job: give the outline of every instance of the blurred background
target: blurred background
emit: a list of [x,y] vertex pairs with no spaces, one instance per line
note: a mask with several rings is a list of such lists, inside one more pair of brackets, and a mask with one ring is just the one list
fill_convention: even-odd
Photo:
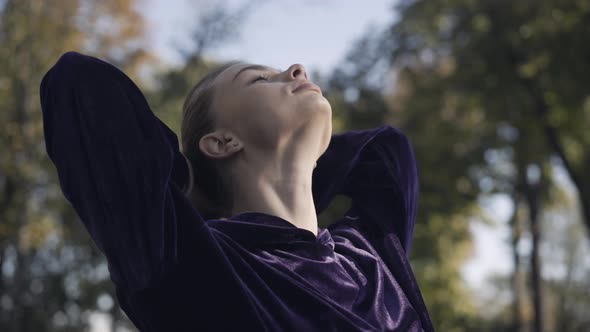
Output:
[[[192,85],[214,64],[234,58],[284,69],[293,63],[302,63],[332,104],[334,133],[388,124],[400,128],[412,141],[420,173],[420,206],[410,260],[437,331],[590,331],[590,0],[542,0],[336,1],[96,0],[0,0],[0,331],[137,331],[119,308],[105,262],[61,192],[55,170],[46,155],[39,98],[40,79],[65,51],[73,50],[105,59],[125,71],[141,88],[154,112],[179,135],[182,102]],[[349,203],[339,197],[319,219],[325,228]]]

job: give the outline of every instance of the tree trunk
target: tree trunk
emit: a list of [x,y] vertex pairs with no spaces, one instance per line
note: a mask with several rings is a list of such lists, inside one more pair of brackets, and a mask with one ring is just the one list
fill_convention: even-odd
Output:
[[[587,234],[590,238],[590,188],[586,186],[581,175],[582,169],[576,169],[566,154],[565,149],[559,137],[558,129],[549,122],[548,117],[550,110],[542,94],[531,79],[521,79],[521,81],[529,93],[534,103],[535,110],[541,121],[541,128],[544,133],[550,148],[555,152],[562,162],[564,167],[576,189],[578,193],[582,218],[586,227]],[[588,161],[587,156],[584,161]],[[586,165],[584,162],[582,165]]]
[[511,239],[513,263],[514,267],[511,279],[513,298],[512,307],[513,305],[513,331],[517,332],[521,330],[521,312],[520,281],[520,258],[517,247],[521,236],[521,229],[518,218],[519,198],[519,194],[516,190],[512,196],[512,200],[514,205],[514,209],[509,222],[512,229],[512,239]]
[[541,269],[540,265],[539,248],[541,233],[539,218],[539,194],[540,188],[539,181],[533,182],[527,178],[525,173],[525,180],[523,181],[525,198],[528,206],[529,214],[530,230],[532,239],[531,262],[531,277],[534,314],[533,327],[533,332],[543,332],[543,319],[542,300],[541,277],[540,273]]

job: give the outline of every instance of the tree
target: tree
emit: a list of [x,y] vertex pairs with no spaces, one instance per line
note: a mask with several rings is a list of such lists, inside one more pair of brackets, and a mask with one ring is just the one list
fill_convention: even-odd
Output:
[[[98,309],[96,303],[99,296],[113,297],[113,290],[108,283],[104,261],[81,226],[75,213],[62,196],[54,169],[47,157],[44,144],[39,96],[39,87],[42,76],[61,54],[69,50],[76,50],[96,55],[85,43],[90,40],[104,58],[122,65],[130,73],[145,60],[137,50],[141,48],[142,22],[134,9],[135,1],[117,2],[101,2],[77,0],[53,1],[31,0],[7,0],[0,4],[0,179],[0,269],[3,273],[0,278],[0,330],[7,331],[77,331],[86,325],[87,314]],[[117,17],[115,26],[126,26],[120,22],[133,22],[133,28],[126,27],[108,34],[98,22],[104,20],[112,22]],[[112,305],[102,308],[115,314],[119,312],[117,306]],[[126,45],[126,41],[133,41],[134,49]]]
[[[580,36],[587,35],[590,4],[584,0],[525,2],[452,0],[439,1],[405,0],[396,7],[399,18],[382,35],[372,29],[359,44],[355,45],[348,60],[334,76],[339,78],[342,97],[352,90],[359,100],[347,103],[346,98],[336,98],[337,104],[360,112],[350,105],[367,103],[355,86],[368,86],[365,81],[376,72],[388,73],[394,82],[393,86],[383,91],[387,104],[383,122],[399,125],[410,138],[417,153],[421,182],[421,199],[412,257],[426,301],[437,327],[444,330],[468,330],[474,316],[472,310],[464,310],[461,284],[457,269],[466,255],[456,254],[454,247],[469,250],[468,216],[481,216],[477,210],[477,199],[494,194],[505,194],[514,199],[514,205],[527,207],[528,231],[532,234],[531,271],[530,275],[535,307],[534,326],[537,332],[544,328],[540,252],[542,207],[550,201],[551,175],[547,170],[556,156],[577,188],[582,214],[589,230],[588,195],[590,184],[583,170],[588,161],[590,142],[587,136],[588,110],[588,94],[583,83],[588,78],[588,45]],[[517,329],[520,315],[515,315],[515,325],[502,325],[502,329]],[[519,228],[515,227],[514,246],[520,241]],[[514,226],[520,224],[522,217],[514,215]],[[519,256],[514,254],[516,266],[521,266]]]
[[440,1],[435,4],[422,1],[403,1],[399,8],[403,18],[391,31],[397,49],[392,51],[394,59],[408,61],[408,56],[421,57],[437,64],[444,58],[455,66],[449,88],[481,95],[488,109],[499,119],[511,124],[518,112],[535,120],[530,124],[541,131],[545,148],[560,159],[577,188],[586,225],[590,229],[588,214],[588,181],[582,169],[588,164],[588,147],[590,142],[583,124],[588,122],[588,96],[583,83],[590,69],[584,59],[589,53],[588,45],[579,37],[588,34],[589,6],[586,0],[548,1],[527,1],[515,3],[504,1],[485,1],[476,3],[469,1]]
[[[588,1],[526,1],[522,2],[450,0],[437,2],[421,1],[402,1],[398,7],[401,19],[393,25],[387,38],[392,46],[389,53],[393,66],[400,70],[400,81],[410,83],[401,87],[401,96],[406,89],[405,112],[415,114],[420,110],[432,109],[430,116],[439,111],[456,125],[449,131],[461,134],[453,140],[456,145],[469,146],[473,143],[486,148],[468,151],[472,158],[464,159],[475,181],[480,183],[480,195],[492,192],[505,193],[526,204],[533,242],[531,257],[531,279],[535,309],[534,331],[543,331],[542,290],[538,247],[541,240],[539,214],[547,200],[549,182],[546,171],[552,156],[559,158],[577,188],[586,225],[590,228],[588,216],[588,180],[583,171],[588,162],[589,141],[581,124],[589,122],[586,113],[588,94],[582,82],[587,79],[588,65],[583,59],[588,53],[588,46],[579,36],[587,34],[589,13]],[[420,123],[422,137],[434,132],[440,135],[448,132],[443,121],[436,117],[428,117],[434,125],[426,131],[427,125]],[[500,163],[493,161],[500,154],[509,162]],[[418,121],[427,118],[410,116]]]

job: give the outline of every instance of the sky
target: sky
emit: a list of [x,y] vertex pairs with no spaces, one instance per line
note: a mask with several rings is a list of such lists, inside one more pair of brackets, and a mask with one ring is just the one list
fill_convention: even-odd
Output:
[[[216,49],[209,55],[221,60],[239,60],[262,64],[281,69],[285,69],[293,63],[301,63],[309,70],[327,72],[337,65],[346,53],[350,44],[372,26],[384,25],[395,19],[391,0],[371,0],[367,1],[345,0],[324,0],[320,1],[308,0],[293,1],[279,0],[272,1],[266,0],[259,3],[243,23],[237,38],[229,42],[227,46]],[[182,44],[189,39],[189,28],[198,18],[200,8],[205,8],[202,4],[209,1],[187,0],[147,0],[148,5],[145,9],[153,42],[154,50],[167,62],[173,65],[180,63],[180,57],[175,50],[175,45]],[[240,6],[245,1],[225,1],[231,6]]]

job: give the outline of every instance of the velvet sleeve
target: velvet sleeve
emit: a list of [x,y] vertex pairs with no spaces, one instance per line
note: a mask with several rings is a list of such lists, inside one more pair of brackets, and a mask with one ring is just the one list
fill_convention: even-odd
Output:
[[[97,246],[107,257],[112,280],[117,284],[132,289],[143,288],[163,274],[176,257],[178,236],[175,203],[188,179],[188,165],[179,151],[177,136],[154,115],[137,86],[121,71],[112,65],[97,58],[74,52],[67,52],[50,68],[41,81],[40,92],[46,150],[56,168],[63,193],[76,211]],[[195,209],[190,217],[199,230],[205,223]]]
[[341,134],[333,135],[328,148],[318,161],[313,177],[313,187],[314,199],[318,213],[327,207],[335,195],[344,195],[350,197],[352,202],[352,210],[362,215],[361,222],[375,234],[387,234],[393,232],[397,235],[406,252],[410,250],[418,203],[419,187],[418,169],[411,144],[405,134],[391,126],[382,126],[374,129],[346,132]]

